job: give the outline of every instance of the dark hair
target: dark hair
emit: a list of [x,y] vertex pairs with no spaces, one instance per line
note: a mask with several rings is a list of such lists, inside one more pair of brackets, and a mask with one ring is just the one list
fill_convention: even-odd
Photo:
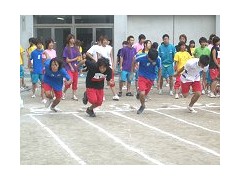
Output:
[[109,67],[110,66],[109,61],[109,59],[104,57],[100,57],[102,58],[99,58],[96,64],[97,64],[97,67],[104,66],[105,67]]
[[77,46],[81,46],[82,44],[82,42],[81,41],[77,39],[75,42],[76,47]]
[[181,41],[178,43],[179,48],[181,47],[179,46],[186,45],[186,43]]
[[144,53],[145,53],[146,47],[148,43],[148,42],[152,42],[149,40],[145,40],[144,43],[144,47],[142,51]]
[[163,40],[166,36],[169,40],[169,35],[168,34],[164,34],[162,37]]
[[45,47],[47,50],[50,43],[54,43],[53,39],[51,38],[49,38],[45,40]]
[[152,47],[150,48],[157,49],[158,47],[158,43],[157,42],[153,42]]
[[185,34],[181,34],[179,37],[179,41],[181,37],[184,37],[185,39],[185,44],[187,41],[187,36]]
[[131,38],[135,38],[131,35],[127,37],[127,40],[128,42]]
[[204,42],[207,42],[207,39],[205,37],[201,37],[199,40],[199,42],[200,44]]
[[204,64],[204,67],[208,65],[210,61],[210,59],[208,55],[201,55],[199,59],[200,62],[203,66]]
[[104,39],[109,40],[107,36],[105,34],[104,36],[102,36],[101,41],[102,43]]
[[72,34],[69,34],[66,39],[66,44],[69,45],[70,39],[74,38],[76,37]]
[[36,45],[39,44],[43,44],[40,38],[37,38],[36,41]]
[[212,42],[212,40],[216,35],[217,34],[212,34],[209,36],[209,40],[211,40]]
[[156,60],[158,57],[158,51],[155,49],[151,48],[148,53],[148,56],[151,60],[156,61]]
[[215,36],[212,41],[213,42],[213,46],[214,45],[221,40],[220,39],[218,36]]
[[59,71],[63,66],[63,61],[57,58],[54,58],[50,60],[50,66],[49,67],[52,72],[52,67],[51,69],[52,63],[58,63],[59,67],[58,68]]
[[140,34],[138,38],[139,42],[140,42],[141,39],[144,39],[145,41],[146,38],[144,34]]
[[190,40],[189,45],[191,44],[195,44],[195,41],[194,40]]
[[123,41],[122,44],[123,45],[128,45],[128,42],[127,41]]

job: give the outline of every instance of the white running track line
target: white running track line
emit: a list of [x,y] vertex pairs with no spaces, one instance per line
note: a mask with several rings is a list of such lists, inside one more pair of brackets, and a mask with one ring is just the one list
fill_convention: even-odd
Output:
[[201,129],[211,132],[220,134],[220,132],[218,131],[212,130],[196,124],[188,122],[182,119],[172,116],[168,114],[164,113],[154,110],[150,110],[150,111],[163,115],[171,118],[176,120],[187,124]]
[[108,132],[106,130],[91,122],[78,115],[74,114],[71,114],[74,116],[80,119],[86,123],[92,126],[97,129],[101,132],[105,134],[107,136],[115,141],[115,142],[120,144],[125,147],[125,148],[138,154],[144,158],[155,164],[159,165],[163,165],[163,163],[162,163],[157,160],[150,157],[146,154],[140,150],[130,146],[124,143],[122,140]]
[[210,153],[216,156],[220,157],[220,154],[215,151],[210,149],[197,144],[182,138],[168,132],[167,132],[155,127],[142,122],[129,117],[121,114],[117,112],[110,112],[113,114],[127,119],[142,125],[156,131],[168,136],[169,136],[180,141],[185,143],[196,147],[202,150],[203,151]]
[[[199,107],[197,106],[193,108],[195,108],[198,109],[209,112],[220,115],[220,113],[210,110],[206,109],[202,109],[210,106],[203,106]],[[177,105],[172,105],[177,108],[181,108],[186,109],[186,107],[179,106]],[[212,107],[212,106],[211,105],[211,107]],[[217,107],[217,106],[216,105],[216,107]],[[219,107],[220,107],[220,106],[219,105]]]
[[202,108],[200,107],[195,107],[198,109],[209,112],[220,115],[220,113],[210,110],[206,109],[202,109],[205,107]]
[[33,119],[43,128],[52,136],[65,151],[74,159],[80,164],[83,165],[87,164],[77,156],[63,141],[52,131],[45,125],[38,120],[37,118],[32,115],[28,115]]

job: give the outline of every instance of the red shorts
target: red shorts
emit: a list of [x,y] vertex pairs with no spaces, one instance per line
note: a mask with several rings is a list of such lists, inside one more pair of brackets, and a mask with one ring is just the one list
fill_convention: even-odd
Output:
[[56,99],[61,99],[62,97],[62,91],[57,91],[52,88],[49,84],[44,83],[43,86],[43,88],[45,92],[50,91],[52,91],[53,89]]
[[153,81],[150,80],[145,78],[146,77],[139,76],[138,79],[138,87],[140,88],[138,88],[140,92],[143,91],[145,91],[145,95],[146,95],[150,92],[151,88],[153,85]]
[[89,103],[90,103],[96,106],[101,106],[103,101],[104,92],[103,89],[97,89],[91,88],[87,88],[86,91],[87,96]]
[[175,84],[174,85],[174,89],[177,90],[181,88],[181,81],[180,76],[182,75],[178,75],[176,78]]
[[202,91],[201,82],[199,81],[195,81],[193,82],[189,82],[183,83],[182,81],[181,86],[182,90],[182,94],[187,94],[189,92],[190,88],[191,85],[192,87],[193,92],[200,92]]
[[209,69],[209,73],[210,73],[211,80],[217,80],[215,79],[219,78],[220,74],[220,72],[218,68],[214,69]]

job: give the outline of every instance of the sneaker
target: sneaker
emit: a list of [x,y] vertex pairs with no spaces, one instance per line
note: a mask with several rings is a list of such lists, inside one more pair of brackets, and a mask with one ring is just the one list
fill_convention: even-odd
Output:
[[192,108],[194,107],[187,106],[187,108],[189,111],[189,112],[193,113],[197,113],[197,111]]
[[48,99],[46,103],[45,102],[45,107],[48,108],[49,108],[52,103],[54,100],[52,99]]
[[76,95],[73,95],[72,99],[78,101],[78,97],[77,99]]
[[104,95],[103,97],[103,101],[105,101],[106,100]]
[[47,99],[43,99],[41,102],[45,104],[47,101]]
[[212,91],[209,95],[210,98],[216,98],[216,97]]
[[57,112],[57,109],[54,107],[50,107],[51,110],[55,112]]
[[125,90],[128,88],[125,86],[123,86],[122,89]]
[[204,95],[205,95],[205,90],[202,90],[201,94]]
[[160,89],[158,93],[160,95],[164,94],[163,93],[162,89]]
[[216,94],[216,98],[219,98],[220,96],[220,94]]
[[170,96],[173,96],[173,91],[170,90],[169,93]]
[[140,107],[137,112],[137,114],[141,114],[145,108],[145,106],[140,106]]
[[62,93],[62,100],[65,100],[66,98],[65,93]]
[[31,98],[35,98],[36,96],[34,93],[31,97]]
[[175,94],[175,99],[179,99],[179,94]]
[[118,95],[120,98],[122,96],[122,92],[119,92]]
[[131,92],[127,92],[126,95],[127,96],[134,96]]
[[87,95],[85,90],[82,100],[83,104],[85,104],[85,106],[88,102],[88,100]]
[[91,110],[90,111],[89,106],[86,111],[87,114],[91,117],[96,117],[96,115],[93,110]]
[[168,82],[165,86],[168,87],[169,87],[169,86]]
[[114,95],[112,99],[116,101],[120,100],[119,99],[119,97],[116,93],[115,97]]

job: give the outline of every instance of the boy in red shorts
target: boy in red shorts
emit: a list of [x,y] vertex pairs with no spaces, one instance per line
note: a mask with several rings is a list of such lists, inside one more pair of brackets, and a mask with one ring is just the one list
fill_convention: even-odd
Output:
[[[137,112],[137,114],[141,114],[145,108],[145,98],[148,94],[150,92],[151,88],[152,87],[157,74],[156,69],[157,66],[158,70],[158,79],[160,82],[161,76],[161,60],[159,56],[158,55],[158,51],[155,49],[151,48],[148,53],[149,54],[144,54],[137,56],[136,60],[132,62],[135,63],[139,63],[138,78],[138,87],[137,99],[140,99],[141,105]],[[134,65],[131,67],[135,67]]]
[[[45,105],[45,107],[49,107],[50,105],[50,109],[55,112],[57,112],[57,110],[54,106],[58,105],[61,100],[62,96],[63,78],[64,78],[68,81],[65,81],[66,85],[73,83],[69,75],[63,66],[63,61],[56,59],[57,58],[50,59],[49,55],[45,52],[47,56],[47,59],[44,64],[45,66],[45,72],[43,81],[44,81],[43,87],[45,92],[45,94],[48,99],[48,100]],[[52,90],[54,93],[56,98],[53,100],[54,95],[53,97]]]
[[200,58],[195,58],[189,59],[185,65],[174,74],[175,78],[176,77],[182,72],[181,77],[180,76],[181,81],[182,93],[184,97],[187,97],[189,93],[190,86],[192,86],[192,87],[194,94],[192,97],[190,102],[187,108],[190,111],[188,112],[193,112],[195,113],[198,112],[193,109],[194,102],[195,104],[201,95],[202,87],[201,88],[200,76],[200,72],[203,71],[202,77],[204,81],[205,80],[208,67],[209,63],[209,56],[205,55],[201,55]]
[[91,117],[96,117],[96,115],[93,110],[95,108],[102,105],[104,94],[104,81],[106,77],[107,83],[110,87],[111,86],[115,83],[112,79],[112,69],[110,68],[109,59],[102,57],[100,58],[99,58],[97,62],[88,60],[83,60],[78,64],[80,65],[85,63],[88,69],[88,71],[86,79],[86,98],[90,104],[93,104],[91,106],[87,108],[86,113]]

